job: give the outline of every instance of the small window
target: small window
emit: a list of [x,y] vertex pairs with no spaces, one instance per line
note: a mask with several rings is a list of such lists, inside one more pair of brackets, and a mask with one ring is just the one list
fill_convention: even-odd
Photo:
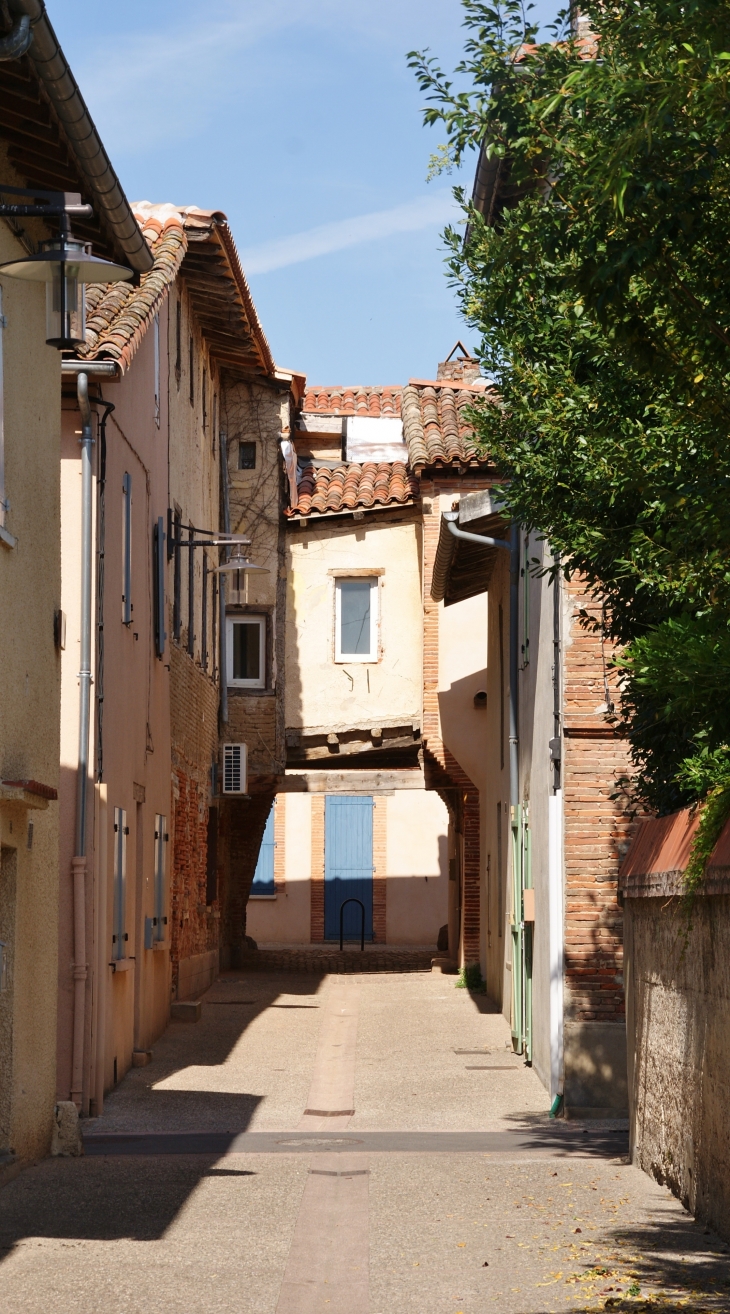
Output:
[[378,577],[350,579],[339,579],[336,583],[336,645],[335,660],[339,662],[376,661],[378,654]]
[[235,687],[265,688],[265,617],[227,617],[227,648],[228,684]]
[[238,466],[239,470],[252,470],[256,468],[256,442],[239,442],[239,457]]

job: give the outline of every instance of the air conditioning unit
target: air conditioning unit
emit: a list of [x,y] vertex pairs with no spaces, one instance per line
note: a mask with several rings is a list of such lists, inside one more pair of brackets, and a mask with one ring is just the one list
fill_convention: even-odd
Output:
[[223,777],[222,794],[227,795],[245,795],[247,791],[247,747],[245,743],[223,743]]

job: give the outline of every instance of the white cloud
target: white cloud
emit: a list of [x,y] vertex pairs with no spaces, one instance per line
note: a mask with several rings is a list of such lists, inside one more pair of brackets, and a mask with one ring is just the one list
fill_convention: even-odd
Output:
[[399,205],[392,208],[318,226],[300,233],[263,243],[241,252],[241,260],[247,275],[265,273],[368,242],[386,238],[397,233],[412,232],[458,219],[460,213],[449,189],[440,191]]
[[147,148],[188,134],[198,123],[211,119],[222,98],[236,83],[230,63],[238,56],[291,22],[291,0],[269,0],[266,6],[245,6],[245,13],[211,15],[206,22],[183,22],[179,26],[117,32],[107,36],[108,49],[102,55],[93,45],[85,56],[73,57],[73,67],[85,98],[108,146],[114,150]]
[[204,21],[184,14],[176,26],[165,25],[117,31],[106,35],[104,48],[92,46],[85,55],[73,58],[74,71],[99,128],[113,149],[140,149],[185,136],[202,123],[210,121],[225,100],[238,97],[243,86],[256,76],[256,70],[240,63],[242,55],[256,46],[262,47],[265,60],[270,60],[270,42],[277,34],[297,24],[326,28],[335,18],[338,0],[266,0],[266,4],[241,4],[240,0],[229,0],[208,13]]

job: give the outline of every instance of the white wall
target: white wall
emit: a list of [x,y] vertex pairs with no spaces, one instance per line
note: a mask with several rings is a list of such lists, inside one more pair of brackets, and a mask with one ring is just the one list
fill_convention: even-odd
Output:
[[438,698],[442,739],[476,786],[483,790],[486,779],[487,745],[487,721],[486,708],[478,709],[474,707],[474,694],[487,688],[486,675],[488,632],[488,595],[484,594],[439,609],[439,693]]
[[386,861],[387,881],[386,910],[386,940],[388,944],[436,945],[439,930],[448,920],[448,811],[441,798],[432,791],[401,790],[387,799]]

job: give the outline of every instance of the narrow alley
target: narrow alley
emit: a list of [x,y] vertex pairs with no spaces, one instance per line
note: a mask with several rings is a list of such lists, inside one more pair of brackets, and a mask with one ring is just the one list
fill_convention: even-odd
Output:
[[24,1171],[0,1193],[0,1306],[4,1312],[132,1310],[245,1314],[473,1314],[487,1309],[524,1314],[611,1308],[629,1293],[633,1308],[707,1311],[729,1309],[728,1247],[695,1223],[671,1194],[627,1162],[626,1124],[549,1121],[549,1099],[537,1078],[512,1051],[508,1025],[484,995],[457,988],[454,976],[414,971],[333,975],[227,972],[203,997],[200,1022],[173,1021],[155,1047],[150,1064],[130,1071],[107,1100],[103,1117],[87,1123],[84,1157],[47,1159]]

